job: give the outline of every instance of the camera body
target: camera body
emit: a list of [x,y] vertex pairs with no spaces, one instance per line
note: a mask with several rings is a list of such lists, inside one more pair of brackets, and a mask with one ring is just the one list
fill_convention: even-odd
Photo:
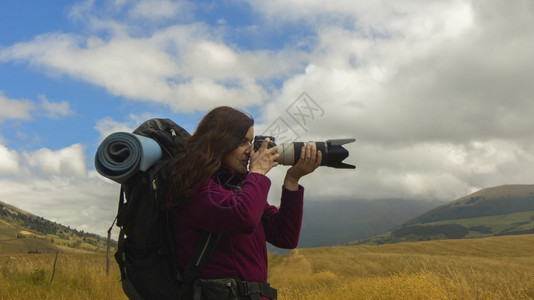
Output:
[[280,156],[277,160],[278,163],[284,165],[294,165],[300,159],[301,149],[307,144],[311,144],[315,145],[316,149],[322,151],[322,158],[321,165],[335,168],[356,169],[354,165],[347,164],[342,162],[349,154],[348,150],[341,146],[348,143],[354,142],[355,138],[343,139],[336,139],[317,142],[295,142],[285,143],[278,145],[275,143],[275,137],[271,136],[255,136],[253,146],[255,152],[259,149],[266,138],[270,139],[267,146],[269,148],[276,146],[278,146],[278,152]]
[[265,139],[268,138],[270,139],[268,143],[267,148],[271,148],[275,146],[276,146],[275,139],[275,137],[271,136],[255,136],[254,141],[254,146],[253,144],[254,150],[254,151],[258,151],[262,144]]

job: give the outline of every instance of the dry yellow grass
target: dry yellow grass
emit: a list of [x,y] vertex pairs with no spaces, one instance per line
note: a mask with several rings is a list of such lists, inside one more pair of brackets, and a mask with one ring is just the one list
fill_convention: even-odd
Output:
[[[295,250],[288,255],[271,255],[270,260],[270,283],[279,290],[279,299],[496,299],[534,299],[534,235],[504,237],[466,240],[451,240],[372,246],[331,247]],[[105,254],[69,254],[59,253],[54,280],[50,283],[55,254],[0,256],[0,299],[126,299],[122,292],[118,269],[114,261],[110,276],[105,275]]]
[[335,247],[294,250],[291,254],[271,257],[270,282],[279,289],[280,299],[534,299],[534,235],[465,240],[450,240],[375,246]]
[[105,255],[99,254],[72,254],[60,253],[58,256],[53,281],[51,282],[56,254],[35,254],[4,256],[0,256],[0,299],[126,299],[121,290],[119,270],[114,264],[109,276],[106,276],[105,263]]

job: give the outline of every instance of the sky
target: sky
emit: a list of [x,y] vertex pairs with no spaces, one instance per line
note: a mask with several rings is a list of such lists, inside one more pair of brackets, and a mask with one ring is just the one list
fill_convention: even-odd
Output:
[[[265,1],[241,0],[203,1],[172,0],[3,1],[0,6],[0,200],[45,218],[84,231],[104,235],[116,215],[119,186],[95,172],[94,155],[100,142],[112,132],[131,131],[144,121],[156,117],[170,118],[192,133],[203,115],[216,106],[227,105],[247,111],[255,118],[255,133],[275,135],[278,143],[355,137],[356,141],[345,146],[351,153],[345,162],[358,166],[354,171],[322,167],[301,180],[307,201],[328,201],[334,199],[427,199],[447,202],[483,188],[506,184],[532,184],[534,173],[534,100],[534,2],[529,0],[490,0],[318,1],[279,0]],[[269,173],[272,183],[268,201],[277,205],[286,166],[278,166]]]

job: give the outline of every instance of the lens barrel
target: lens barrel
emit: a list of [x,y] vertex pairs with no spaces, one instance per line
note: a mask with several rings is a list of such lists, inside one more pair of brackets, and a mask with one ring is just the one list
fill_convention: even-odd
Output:
[[[343,160],[349,156],[349,151],[342,146],[345,144],[350,143],[355,141],[354,137],[345,139],[333,139],[324,141],[312,142],[297,142],[285,143],[278,145],[278,153],[280,153],[279,159],[277,160],[279,164],[286,165],[294,165],[300,158],[302,148],[307,144],[314,144],[317,150],[322,151],[322,157],[321,166],[326,166],[336,168],[351,169],[355,169],[356,166],[344,163]],[[266,136],[256,136],[255,138],[254,145],[255,151],[258,150]],[[269,148],[275,145],[274,138],[269,136],[270,140],[268,147]]]

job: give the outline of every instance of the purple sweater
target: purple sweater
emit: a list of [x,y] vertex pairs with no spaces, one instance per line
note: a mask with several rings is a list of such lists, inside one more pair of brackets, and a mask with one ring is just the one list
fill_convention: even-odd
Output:
[[206,278],[237,277],[246,281],[267,281],[267,258],[266,241],[280,248],[295,248],[298,243],[301,228],[303,205],[303,187],[299,186],[299,191],[289,191],[283,187],[280,208],[267,204],[267,197],[271,182],[266,176],[255,173],[240,176],[223,167],[218,174],[209,180],[197,193],[193,194],[188,204],[176,216],[174,220],[174,226],[177,242],[177,253],[180,268],[184,269],[191,259],[202,231],[207,231],[222,234],[219,244],[201,273],[201,277]]

